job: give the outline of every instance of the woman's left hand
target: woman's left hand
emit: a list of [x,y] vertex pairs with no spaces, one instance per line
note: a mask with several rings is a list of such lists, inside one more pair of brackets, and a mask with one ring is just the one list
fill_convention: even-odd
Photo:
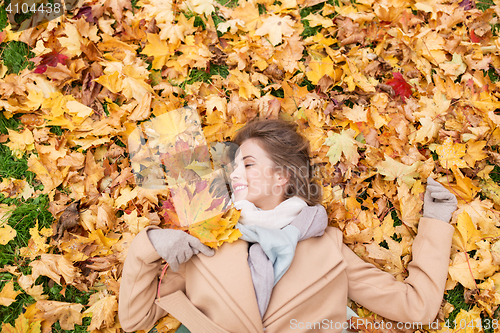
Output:
[[424,196],[424,200],[423,217],[438,219],[448,223],[451,219],[452,214],[457,208],[457,200],[455,196],[448,190],[442,185],[434,180],[430,177],[428,177],[427,182],[427,186],[426,191]]

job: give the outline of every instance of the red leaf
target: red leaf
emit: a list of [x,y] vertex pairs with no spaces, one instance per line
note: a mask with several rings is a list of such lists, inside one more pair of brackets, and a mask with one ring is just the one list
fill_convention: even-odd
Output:
[[396,94],[400,96],[404,99],[409,97],[410,95],[411,97],[412,91],[411,86],[406,82],[402,75],[398,72],[393,72],[393,77],[395,78],[388,80],[386,83],[391,86],[392,86]]
[[480,43],[481,39],[475,34],[474,29],[470,29],[470,40],[474,43]]
[[47,66],[56,67],[58,63],[65,64],[65,61],[68,57],[55,51],[52,51],[51,53],[45,54],[41,56],[42,60],[35,70],[35,73],[40,73],[40,74],[45,72],[47,68]]

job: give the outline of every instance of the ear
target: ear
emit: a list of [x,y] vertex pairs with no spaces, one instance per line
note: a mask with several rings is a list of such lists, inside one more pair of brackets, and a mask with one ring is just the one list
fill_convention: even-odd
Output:
[[277,184],[280,186],[284,186],[286,185],[288,181],[288,177],[282,172],[277,172],[276,174],[277,180]]

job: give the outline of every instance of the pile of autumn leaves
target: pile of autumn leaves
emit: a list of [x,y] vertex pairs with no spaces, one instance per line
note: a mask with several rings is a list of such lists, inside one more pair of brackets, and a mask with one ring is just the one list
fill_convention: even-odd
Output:
[[[140,122],[190,104],[200,114],[207,142],[230,140],[236,130],[255,117],[287,119],[298,123],[300,131],[310,140],[317,177],[322,180],[330,222],[344,231],[345,241],[360,256],[403,280],[422,207],[426,177],[431,176],[453,191],[460,203],[451,221],[456,227],[446,289],[453,289],[459,282],[468,292],[471,311],[461,311],[455,320],[480,321],[480,315],[492,317],[500,302],[500,188],[489,178],[495,164],[500,166],[500,116],[494,111],[500,107],[498,84],[489,79],[498,75],[500,41],[492,30],[500,11],[497,5],[480,12],[471,1],[389,1],[323,2],[316,0],[272,0],[242,1],[232,9],[208,0],[139,0],[134,7],[126,0],[98,0],[84,3],[74,13],[20,33],[6,29],[0,36],[5,42],[17,39],[33,47],[35,69],[7,75],[5,66],[1,65],[0,104],[7,118],[20,114],[23,128],[0,138],[18,158],[27,155],[29,168],[44,187],[36,192],[25,180],[3,179],[0,190],[7,197],[27,198],[47,194],[50,199],[50,211],[57,219],[72,202],[81,199],[86,208],[80,209],[78,226],[64,226],[57,241],[54,228],[41,228],[33,221],[29,246],[18,251],[30,261],[32,275],[23,275],[16,265],[0,268],[16,277],[0,290],[0,306],[9,306],[21,292],[37,300],[16,320],[16,328],[4,324],[1,331],[49,331],[56,320],[63,329],[72,329],[86,316],[93,317],[88,331],[118,332],[117,307],[121,269],[131,240],[144,226],[169,223],[163,207],[169,190],[148,190],[137,186],[124,143]],[[86,305],[51,301],[35,281],[42,275],[61,285],[96,291]],[[5,244],[17,235],[7,223],[9,206],[0,207],[0,243]],[[454,307],[444,302],[439,317],[445,319]],[[178,325],[171,317],[161,326],[165,332]],[[48,126],[60,126],[63,135],[55,135]]]

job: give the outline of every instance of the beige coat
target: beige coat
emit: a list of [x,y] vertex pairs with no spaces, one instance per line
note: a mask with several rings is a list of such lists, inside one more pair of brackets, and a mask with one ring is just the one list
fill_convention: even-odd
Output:
[[[119,311],[120,322],[125,332],[151,328],[157,320],[169,313],[179,320],[193,333],[220,333],[224,332],[249,333],[265,332],[270,333],[297,332],[341,332],[340,323],[346,322],[346,306],[348,297],[384,317],[400,322],[420,322],[424,325],[435,319],[442,300],[447,276],[453,227],[447,223],[434,219],[422,218],[413,246],[413,261],[408,265],[409,277],[403,282],[399,282],[390,275],[363,261],[342,242],[342,231],[329,226],[323,236],[305,240],[298,243],[294,259],[288,271],[274,287],[269,306],[263,319],[260,317],[247,260],[248,243],[241,240],[222,246],[212,258],[199,254],[183,265],[176,274],[168,269],[161,286],[161,298],[156,298],[159,273],[163,265],[162,260],[149,241],[146,230],[141,231],[132,242],[124,266],[120,288]],[[308,330],[312,325],[316,325],[314,330]]]

